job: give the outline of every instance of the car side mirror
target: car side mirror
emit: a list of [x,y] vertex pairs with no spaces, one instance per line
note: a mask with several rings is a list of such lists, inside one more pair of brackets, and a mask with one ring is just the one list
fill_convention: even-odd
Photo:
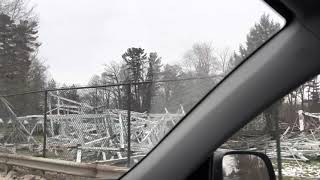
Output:
[[243,151],[231,151],[227,152],[221,152],[215,153],[214,158],[214,173],[213,175],[215,180],[219,179],[224,180],[231,180],[235,179],[240,180],[248,180],[252,179],[257,180],[275,180],[275,175],[272,164],[269,158],[264,154],[259,152]]

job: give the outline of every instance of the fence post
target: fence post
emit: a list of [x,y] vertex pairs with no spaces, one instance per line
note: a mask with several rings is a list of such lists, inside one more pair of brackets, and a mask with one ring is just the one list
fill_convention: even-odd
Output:
[[128,133],[127,140],[128,145],[127,150],[127,167],[130,167],[131,155],[131,117],[130,119],[131,113],[131,83],[129,83],[128,86],[128,91],[127,106],[128,110],[127,108],[127,121],[128,127],[127,132],[128,130],[127,135]]
[[283,179],[282,174],[282,166],[281,155],[280,134],[279,119],[278,120],[279,116],[278,110],[275,118],[275,129],[276,141],[277,157],[277,161],[278,175],[278,179],[281,180]]
[[95,91],[95,114],[97,114],[98,108],[97,110],[98,104],[98,89],[96,86]]
[[44,99],[44,111],[43,126],[43,156],[45,159],[46,155],[46,151],[47,147],[46,149],[47,141],[47,106],[48,96],[48,92],[49,91],[45,90]]

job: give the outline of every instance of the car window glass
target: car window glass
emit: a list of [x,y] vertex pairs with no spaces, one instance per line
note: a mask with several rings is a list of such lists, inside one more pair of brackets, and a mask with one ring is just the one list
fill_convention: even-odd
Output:
[[265,3],[259,0],[237,1],[185,0],[163,0],[159,1],[141,0],[124,0],[114,1],[92,0],[0,0],[0,153],[34,157],[41,157],[65,164],[72,162],[94,166],[89,173],[74,172],[70,170],[60,172],[92,177],[101,176],[102,168],[95,168],[96,164],[102,167],[110,167],[113,174],[106,178],[117,178],[135,165],[154,148],[165,135],[214,87],[247,57],[281,29],[286,21]]
[[[245,150],[262,152],[269,156],[272,161],[273,166],[278,179],[318,179],[320,176],[318,169],[319,165],[319,142],[320,134],[319,130],[320,122],[320,103],[319,105],[320,85],[319,76],[316,76],[303,84],[296,89],[292,91],[269,107],[256,117],[244,127],[235,134],[226,142],[220,148],[220,150]],[[229,173],[231,178],[232,172]]]

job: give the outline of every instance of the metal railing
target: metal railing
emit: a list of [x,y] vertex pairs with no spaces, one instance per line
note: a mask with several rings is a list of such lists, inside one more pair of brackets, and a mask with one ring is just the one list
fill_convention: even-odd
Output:
[[94,178],[113,179],[118,179],[122,175],[129,169],[126,168],[122,168],[114,166],[101,165],[97,164],[93,164],[77,163],[68,161],[60,160],[54,160],[46,158],[17,155],[7,154],[0,153],[0,164],[4,164],[8,166],[19,166],[46,171],[57,172],[72,175],[86,177]]

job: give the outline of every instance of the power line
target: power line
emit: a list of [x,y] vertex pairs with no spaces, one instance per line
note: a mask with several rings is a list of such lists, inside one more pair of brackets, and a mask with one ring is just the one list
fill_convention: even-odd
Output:
[[23,95],[39,93],[42,93],[46,91],[48,92],[57,91],[77,90],[82,89],[86,89],[103,88],[120,86],[137,85],[143,84],[160,83],[179,82],[183,81],[200,80],[216,78],[222,78],[225,76],[223,75],[212,75],[212,76],[192,77],[188,78],[172,79],[166,79],[155,81],[150,81],[134,82],[130,82],[122,81],[119,83],[115,83],[103,85],[89,86],[72,87],[66,88],[65,88],[45,89],[33,91],[28,91],[20,93],[10,94],[4,95],[0,95],[0,97],[9,97]]

